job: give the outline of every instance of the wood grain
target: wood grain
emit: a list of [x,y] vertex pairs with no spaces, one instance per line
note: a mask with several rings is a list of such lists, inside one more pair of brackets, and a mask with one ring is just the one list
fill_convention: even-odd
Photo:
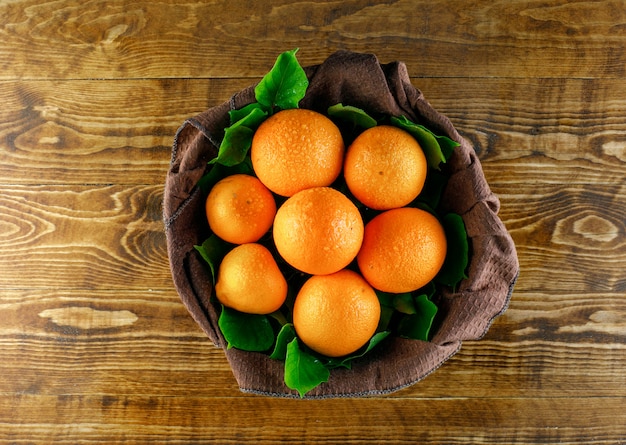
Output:
[[161,212],[162,186],[104,186],[16,186],[10,190],[4,189],[0,195],[0,207],[4,215],[2,225],[5,236],[0,243],[3,252],[0,263],[3,272],[0,278],[0,285],[11,288],[16,281],[27,283],[30,288],[57,286],[76,288],[127,288],[137,286],[162,288],[171,286]]
[[[231,95],[259,79],[238,79],[188,79],[132,81],[40,81],[0,82],[0,99],[6,105],[0,109],[0,183],[55,184],[163,184],[174,134],[185,119],[229,99]],[[576,184],[598,183],[617,184],[624,180],[623,164],[626,160],[626,87],[623,80],[559,80],[477,79],[460,81],[456,79],[412,79],[415,85],[437,109],[448,116],[464,137],[471,141],[481,158],[489,182],[525,183]]]
[[[162,186],[16,186],[0,189],[0,209],[4,215],[2,225],[5,236],[0,239],[0,263],[3,273],[0,277],[0,285],[10,288],[15,281],[25,280],[31,288],[54,286],[69,288],[113,288],[130,289],[138,286],[164,289],[171,286],[161,212]],[[534,187],[534,192],[499,188],[502,205],[501,215],[516,243],[524,278],[517,285],[518,291],[540,291],[559,294],[575,288],[577,293],[604,291],[624,292],[626,288],[623,266],[626,262],[626,189],[623,185],[612,187],[550,186]]]
[[[0,430],[0,445],[39,444],[379,443],[384,444],[626,444],[626,273],[626,10],[623,0],[573,1],[474,0],[467,2],[400,0],[297,1],[129,2],[123,0],[57,1],[18,0],[0,3]],[[212,345],[182,304],[172,285],[161,218],[163,189],[174,134],[185,119],[227,100],[233,93],[260,80],[280,52],[297,47],[302,65],[317,64],[338,49],[375,53],[382,62],[405,61],[412,81],[475,147],[490,186],[502,202],[499,215],[515,241],[522,270],[508,308],[481,340],[465,342],[459,352],[420,383],[389,395],[369,398],[304,401],[241,394],[222,350]]]
[[[274,444],[278,436],[310,443],[366,443],[374,437],[386,438],[380,443],[412,444],[417,442],[468,444],[477,443],[499,443],[514,437],[519,444],[574,442],[578,436],[590,434],[585,429],[590,420],[593,424],[593,444],[618,444],[624,438],[615,432],[615,422],[625,422],[619,397],[576,399],[564,407],[557,399],[506,399],[495,410],[492,400],[477,399],[471,400],[400,400],[396,399],[366,400],[312,401],[305,404],[291,400],[263,400],[253,397],[238,398],[211,398],[211,406],[206,407],[207,400],[191,396],[166,398],[150,396],[126,397],[91,396],[59,397],[42,396],[37,398],[43,413],[34,413],[30,408],[34,401],[31,395],[17,395],[0,401],[0,416],[7,418],[14,416],[24,420],[33,441],[66,444],[125,442],[131,432],[134,441],[146,443],[169,437],[168,443],[212,443],[237,444],[245,437],[254,436],[257,443]],[[571,419],[567,427],[561,423],[562,415]],[[169,424],[169,428],[161,429],[160,424]]]
[[302,47],[302,63],[318,63],[338,48],[375,53],[384,61],[401,59],[411,63],[411,75],[431,77],[490,77],[621,78],[625,75],[626,57],[623,50],[626,38],[625,14],[622,0],[606,0],[590,3],[507,0],[460,3],[401,0],[380,2],[353,0],[339,4],[325,1],[303,2],[274,1],[188,3],[181,0],[165,3],[100,0],[86,3],[66,1],[61,5],[31,0],[3,4],[0,11],[4,24],[0,40],[0,53],[5,54],[0,71],[3,79],[56,79],[198,77],[255,77],[263,75],[277,54],[287,49]]

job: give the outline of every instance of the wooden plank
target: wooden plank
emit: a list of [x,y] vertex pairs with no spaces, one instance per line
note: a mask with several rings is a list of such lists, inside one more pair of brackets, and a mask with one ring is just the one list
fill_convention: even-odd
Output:
[[[210,107],[224,102],[234,93],[253,83],[251,79],[178,79],[173,80],[119,81],[38,81],[0,82],[0,100],[5,104],[0,111],[0,183],[19,184],[162,184],[168,167],[174,134],[184,120]],[[449,117],[462,135],[472,142],[480,157],[489,182],[518,184],[539,183],[554,184],[623,183],[626,151],[626,88],[622,80],[557,80],[551,79],[522,81],[513,79],[412,79],[434,107]]]
[[62,6],[50,1],[23,0],[3,3],[0,8],[3,25],[0,29],[1,79],[58,79],[208,77],[257,77],[268,71],[279,52],[300,47],[302,60],[306,65],[320,62],[337,49],[377,53],[382,61],[405,60],[411,67],[411,74],[420,77],[602,77],[621,78],[625,75],[626,57],[624,50],[626,35],[622,25],[626,19],[622,1],[616,0],[545,5],[541,2],[478,0],[460,3],[402,1],[374,2],[370,1],[330,2],[324,1],[283,3],[251,2],[236,4],[229,2],[189,3],[181,1],[164,3],[136,2],[130,5],[121,0],[101,0],[93,2],[65,2]]
[[13,438],[22,437],[26,429],[32,442],[61,444],[114,443],[163,443],[165,436],[169,444],[206,443],[235,444],[252,440],[256,443],[273,444],[280,438],[295,438],[302,443],[330,444],[335,443],[392,443],[403,444],[426,443],[452,443],[456,444],[501,443],[519,444],[548,443],[614,444],[622,442],[625,434],[626,415],[623,409],[624,399],[619,397],[574,398],[564,405],[559,398],[479,399],[381,399],[302,401],[246,397],[224,398],[97,395],[79,397],[57,396],[36,396],[24,394],[0,399],[0,419],[20,419],[19,429],[0,422],[0,437]]
[[[163,444],[240,443],[523,444],[555,443],[616,445],[626,443],[626,283],[623,270],[626,258],[626,11],[623,0],[576,1],[473,0],[469,2],[398,0],[297,1],[127,2],[123,0],[0,1],[0,216],[0,444]],[[501,200],[500,216],[515,240],[522,270],[509,306],[480,341],[465,341],[459,353],[420,383],[385,397],[305,401],[261,397],[240,393],[222,349],[214,347],[180,302],[171,280],[161,219],[162,189],[174,133],[186,118],[225,100],[266,73],[280,52],[297,47],[302,65],[318,64],[338,48],[377,54],[382,62],[404,60],[414,83],[476,148],[489,184]]]
[[51,184],[112,184],[163,184],[171,156],[171,148],[176,130],[188,118],[228,99],[230,95],[250,84],[249,79],[230,81],[190,81],[186,80],[33,82],[0,82],[0,99],[5,105],[0,111],[0,183]]
[[[161,214],[162,186],[16,186],[0,187],[0,210],[3,214],[2,225],[9,236],[0,243],[0,287],[13,288],[17,282],[30,288],[65,288],[170,289],[172,285]],[[517,284],[519,291],[539,291],[547,293],[613,291],[624,291],[626,285],[622,265],[626,263],[626,244],[624,240],[626,213],[626,186],[622,183],[611,188],[593,185],[567,187],[559,186],[500,186],[498,190],[502,203],[500,216],[515,240],[523,274]]]
[[626,122],[623,110],[626,109],[626,83],[622,80],[576,79],[531,79],[527,80],[507,79],[412,79],[414,86],[420,89],[435,108],[447,116],[463,136],[470,141],[480,157],[486,176],[490,182],[517,184],[623,184],[626,176]]
[[[28,336],[1,339],[2,350],[0,356],[3,360],[0,370],[4,377],[0,385],[0,394],[83,395],[99,394],[176,396],[185,394],[208,397],[232,397],[241,395],[223,352],[205,339],[168,338],[172,332],[164,332],[161,336],[143,337],[138,332],[135,340],[121,340],[95,333],[89,339],[66,336],[54,339],[52,335]],[[389,395],[384,398],[487,398],[497,396],[502,398],[529,397],[566,397],[573,398],[626,396],[625,381],[622,371],[626,365],[624,344],[619,342],[600,344],[592,341],[576,343],[528,340],[511,343],[487,340],[468,342],[458,354],[425,379],[410,387]]]
[[0,196],[1,225],[6,236],[0,245],[0,288],[49,288],[54,287],[91,289],[95,288],[154,289],[172,288],[162,218],[162,186],[135,186],[103,185],[99,186],[23,186],[3,187]]
[[501,200],[500,216],[515,241],[522,274],[517,286],[520,291],[539,291],[547,293],[572,292],[578,293],[603,291],[622,292],[626,291],[626,278],[623,272],[623,266],[626,262],[626,183],[623,176],[621,181],[611,186],[555,185],[499,185],[496,190]]
[[[7,290],[0,302],[0,373],[0,394],[81,395],[98,394],[176,396],[187,394],[200,397],[236,397],[240,394],[223,352],[212,345],[184,308],[174,291],[54,290]],[[388,397],[393,398],[448,398],[533,397],[626,397],[626,346],[624,342],[626,303],[620,294],[561,295],[522,293],[514,295],[509,309],[494,324],[482,340],[465,342],[461,351],[430,376],[413,386]]]

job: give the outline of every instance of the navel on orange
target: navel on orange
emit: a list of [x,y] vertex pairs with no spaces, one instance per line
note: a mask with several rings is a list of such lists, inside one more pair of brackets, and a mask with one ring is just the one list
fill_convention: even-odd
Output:
[[277,211],[273,227],[274,242],[279,253],[291,266],[305,273],[321,275],[336,272],[345,267],[356,257],[362,242],[364,226],[360,213],[354,204],[342,193],[330,187],[316,187],[301,191],[286,200]]
[[250,152],[253,168],[259,179],[273,192],[282,196],[291,196],[297,192],[308,188],[331,185],[340,174],[345,150],[342,136],[337,126],[327,117],[319,113],[305,109],[290,109],[280,111],[270,117],[259,126],[254,135]]
[[253,243],[248,243],[236,247],[224,257],[219,267],[215,290],[217,299],[226,306],[241,312],[256,314],[267,314],[278,310],[285,300],[287,293],[287,283],[269,250],[261,244]]
[[340,357],[354,352],[366,344],[375,332],[379,322],[381,309],[376,293],[360,275],[352,271],[345,269],[333,274],[311,277],[303,285],[296,298],[293,310],[293,323],[298,336],[307,346],[317,352],[330,357]]
[[393,293],[411,292],[424,286],[434,278],[441,268],[446,257],[447,243],[444,230],[435,216],[428,212],[417,208],[405,207],[383,212],[372,219],[365,227],[363,243],[357,259],[361,274],[373,287],[381,291]]
[[206,201],[206,214],[210,228],[217,236],[230,243],[241,244],[258,241],[271,227],[276,211],[276,206],[273,195],[258,179],[252,176],[241,174],[235,174],[227,177],[219,181],[211,190]]
[[425,183],[427,171],[427,160],[418,142],[407,132],[395,127],[382,125],[367,129],[356,138],[347,150],[344,167],[344,175],[348,188],[355,197],[366,206],[373,209],[380,210],[402,207],[408,204],[418,196]]

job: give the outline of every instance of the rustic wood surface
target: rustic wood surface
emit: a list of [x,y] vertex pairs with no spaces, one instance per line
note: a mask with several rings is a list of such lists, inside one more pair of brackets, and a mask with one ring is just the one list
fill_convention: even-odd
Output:
[[[625,1],[499,0],[446,1],[440,0],[328,1],[78,1],[0,0],[0,444],[238,444],[242,443],[567,444],[626,444],[626,5]],[[318,64],[338,48],[377,54],[381,62],[404,60],[414,83],[477,149],[490,185],[502,202],[501,217],[516,242],[522,271],[509,307],[481,341],[466,342],[460,352],[429,377],[414,386],[384,397],[306,401],[268,398],[240,393],[222,351],[210,343],[180,302],[171,282],[161,216],[163,189],[173,135],[184,119],[228,99],[232,93],[259,80],[280,52],[298,47],[302,65]]]

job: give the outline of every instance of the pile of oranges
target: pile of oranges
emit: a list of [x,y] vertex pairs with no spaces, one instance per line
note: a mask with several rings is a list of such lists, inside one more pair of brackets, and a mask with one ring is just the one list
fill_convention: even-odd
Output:
[[[392,126],[380,125],[365,130],[346,147],[340,130],[330,118],[314,111],[296,108],[279,111],[260,124],[253,137],[250,156],[255,175],[235,174],[222,179],[211,190],[206,201],[206,213],[209,225],[215,235],[236,246],[222,260],[217,275],[215,289],[217,299],[226,306],[242,312],[257,314],[269,314],[284,306],[289,290],[284,268],[307,278],[297,291],[292,311],[293,325],[299,339],[314,351],[329,357],[341,357],[356,351],[368,342],[377,329],[381,314],[381,308],[376,292],[405,293],[419,289],[432,281],[444,263],[447,247],[445,232],[435,216],[424,210],[408,206],[420,194],[426,181],[427,161],[419,144],[408,132]],[[262,238],[271,240],[270,248],[259,242]]]

